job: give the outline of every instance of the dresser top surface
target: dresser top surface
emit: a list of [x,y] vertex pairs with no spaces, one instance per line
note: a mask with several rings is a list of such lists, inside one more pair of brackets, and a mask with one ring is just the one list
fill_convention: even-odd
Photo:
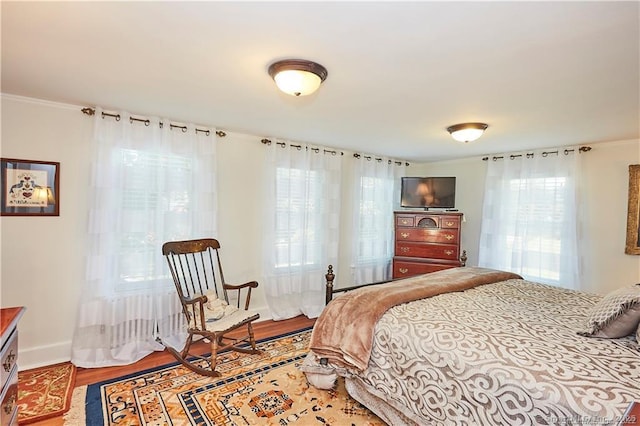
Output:
[[22,307],[11,307],[9,308],[4,308],[0,309],[0,325],[1,333],[3,342],[5,337],[5,332],[13,327],[17,323],[24,312],[26,308]]
[[394,214],[397,215],[420,215],[443,216],[462,216],[463,213],[456,211],[446,211],[438,210],[440,211],[430,210],[407,210],[405,211],[395,211]]

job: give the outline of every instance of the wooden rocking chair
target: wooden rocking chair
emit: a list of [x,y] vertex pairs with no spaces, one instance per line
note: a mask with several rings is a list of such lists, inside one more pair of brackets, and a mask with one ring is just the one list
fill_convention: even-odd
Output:
[[[166,344],[165,349],[186,367],[200,374],[217,377],[221,374],[215,370],[217,354],[225,349],[252,354],[261,353],[256,347],[252,326],[252,322],[260,318],[259,313],[249,310],[251,291],[259,285],[255,280],[238,286],[225,283],[219,254],[220,244],[216,239],[198,239],[196,240],[168,242],[163,244],[162,251],[167,260],[188,326],[188,335],[184,348],[179,352]],[[191,345],[200,339],[204,339],[210,342],[211,352],[209,359],[189,353]],[[247,326],[247,335],[240,337],[226,337],[226,333]],[[210,368],[203,368],[197,365],[197,360],[204,360]],[[230,300],[229,293],[236,306],[228,305]],[[244,306],[239,304],[244,292]]]

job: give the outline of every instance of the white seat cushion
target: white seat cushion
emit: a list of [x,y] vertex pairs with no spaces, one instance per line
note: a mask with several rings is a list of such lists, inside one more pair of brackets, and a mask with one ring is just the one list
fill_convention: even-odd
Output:
[[212,332],[217,332],[226,330],[235,325],[237,325],[250,318],[259,314],[254,310],[237,310],[234,312],[229,314],[225,314],[222,318],[218,319],[207,317],[208,310],[205,309],[205,313],[206,329]]

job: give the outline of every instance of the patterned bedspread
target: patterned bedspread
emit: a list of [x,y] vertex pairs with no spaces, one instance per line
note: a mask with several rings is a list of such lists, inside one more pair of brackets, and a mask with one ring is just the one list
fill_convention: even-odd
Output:
[[586,313],[601,297],[515,279],[454,293],[444,294],[400,305],[388,310],[377,323],[371,358],[362,375],[346,378],[347,387],[354,396],[391,424],[405,423],[449,425],[454,424],[484,425],[569,424],[615,424],[631,401],[640,399],[640,349],[634,337],[613,340],[583,337],[575,334],[584,327]]

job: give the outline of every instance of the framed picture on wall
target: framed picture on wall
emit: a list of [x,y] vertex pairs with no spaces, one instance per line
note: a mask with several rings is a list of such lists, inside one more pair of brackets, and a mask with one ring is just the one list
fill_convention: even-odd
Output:
[[625,254],[640,255],[640,165],[629,165],[628,207],[627,228]]
[[0,174],[2,178],[2,187],[0,193],[0,215],[5,216],[59,216],[60,199],[59,194],[59,185],[60,163],[6,158],[0,158]]

